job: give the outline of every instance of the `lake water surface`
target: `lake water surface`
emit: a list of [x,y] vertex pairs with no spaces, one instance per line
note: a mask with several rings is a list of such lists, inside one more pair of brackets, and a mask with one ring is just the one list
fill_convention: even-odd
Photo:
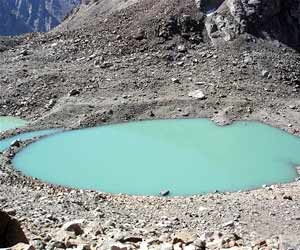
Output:
[[198,194],[216,191],[233,191],[250,189],[260,187],[264,184],[283,183],[293,181],[297,175],[295,168],[300,162],[300,139],[278,129],[257,122],[237,122],[230,126],[220,127],[205,119],[181,119],[177,120],[162,120],[135,122],[70,131],[53,135],[42,139],[30,145],[17,154],[13,161],[14,166],[25,174],[47,182],[71,187],[96,190],[113,193],[123,193],[141,195],[157,195],[162,190],[169,190],[171,195],[187,195]]
[[2,132],[6,130],[13,129],[18,127],[22,127],[26,125],[27,123],[26,121],[21,119],[9,116],[0,116],[0,132]]
[[28,140],[33,138],[36,137],[44,136],[56,133],[62,131],[62,129],[47,129],[43,130],[39,130],[30,132],[27,132],[10,137],[2,140],[0,140],[0,152],[5,150],[8,149],[12,142],[16,141],[17,140]]

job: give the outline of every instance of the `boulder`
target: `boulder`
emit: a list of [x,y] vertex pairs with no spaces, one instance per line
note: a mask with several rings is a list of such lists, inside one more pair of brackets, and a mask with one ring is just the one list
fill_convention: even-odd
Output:
[[170,243],[164,243],[160,245],[160,250],[173,250],[173,245]]
[[162,192],[161,190],[159,194],[162,196],[167,196],[171,193],[170,192],[169,190],[162,190]]
[[19,222],[15,219],[11,217],[6,213],[2,211],[0,211],[0,248],[11,247],[19,243],[23,243],[28,244],[28,241],[25,235],[20,226]]
[[76,89],[72,89],[69,93],[69,96],[75,96],[80,94],[80,91]]
[[226,227],[234,227],[234,221],[228,221],[226,222],[221,226]]
[[76,220],[65,223],[62,228],[65,231],[73,232],[76,234],[74,235],[79,235],[83,234],[84,231],[83,231],[82,227],[81,227],[84,222],[84,220],[82,219],[78,220]]
[[124,237],[119,241],[122,243],[135,243],[142,242],[143,238],[142,240],[142,237],[131,235],[129,235]]
[[202,90],[199,89],[188,93],[189,98],[190,97],[194,97],[193,98],[202,100],[206,98]]
[[178,47],[178,51],[183,53],[187,51],[187,49],[185,45],[179,45]]
[[14,140],[11,144],[10,146],[13,147],[20,147],[20,140]]
[[19,243],[15,245],[10,248],[12,250],[35,250],[35,248],[31,245],[23,243]]
[[180,231],[182,232],[178,232],[174,235],[173,240],[173,244],[175,244],[179,242],[187,244],[193,243],[197,238],[197,236],[196,235],[186,231]]
[[268,78],[270,75],[269,71],[265,70],[263,70],[261,74],[262,76],[263,77]]

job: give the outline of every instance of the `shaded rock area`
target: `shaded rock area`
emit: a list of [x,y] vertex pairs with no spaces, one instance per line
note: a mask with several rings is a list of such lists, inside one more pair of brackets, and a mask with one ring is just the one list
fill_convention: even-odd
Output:
[[218,6],[212,16],[208,18],[206,25],[208,27],[208,31],[214,43],[219,43],[217,38],[221,37],[226,41],[232,40],[241,34],[246,33],[253,35],[254,37],[274,40],[292,47],[299,49],[300,39],[300,2],[297,0],[276,0],[272,1],[264,0],[254,0],[250,1],[240,0],[212,1],[201,0],[200,5],[204,11],[206,6]]
[[0,247],[4,248],[11,247],[17,244],[18,243],[28,243],[28,241],[24,233],[21,228],[21,227],[19,223],[15,218],[11,218],[8,214],[0,210]]

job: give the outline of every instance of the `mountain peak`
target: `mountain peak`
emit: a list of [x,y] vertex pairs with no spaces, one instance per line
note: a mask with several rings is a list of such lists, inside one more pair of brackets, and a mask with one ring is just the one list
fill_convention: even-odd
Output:
[[59,24],[63,19],[74,7],[80,3],[80,0],[18,0],[12,1],[0,0],[0,35],[17,35],[30,32],[43,32],[48,31]]

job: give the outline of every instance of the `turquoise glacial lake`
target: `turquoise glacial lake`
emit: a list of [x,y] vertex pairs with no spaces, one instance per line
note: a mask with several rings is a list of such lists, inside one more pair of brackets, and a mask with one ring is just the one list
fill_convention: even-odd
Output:
[[25,126],[27,123],[26,121],[21,119],[9,116],[0,116],[0,132],[2,132],[6,130],[12,129]]
[[161,190],[169,190],[171,196],[201,194],[216,191],[229,191],[246,190],[260,187],[264,184],[286,183],[292,181],[297,177],[296,166],[300,165],[300,139],[278,129],[257,122],[237,122],[230,126],[220,127],[205,119],[181,119],[177,120],[162,120],[135,122],[77,130],[60,133],[46,137],[28,146],[18,153],[13,160],[14,167],[27,175],[54,184],[83,189],[92,189],[112,193],[124,193],[138,195],[158,195]]
[[0,152],[4,151],[4,150],[8,149],[12,142],[13,142],[16,140],[27,140],[31,139],[35,137],[45,136],[53,134],[62,131],[62,129],[47,129],[45,130],[40,130],[29,132],[27,132],[10,137],[2,140],[0,140]]

